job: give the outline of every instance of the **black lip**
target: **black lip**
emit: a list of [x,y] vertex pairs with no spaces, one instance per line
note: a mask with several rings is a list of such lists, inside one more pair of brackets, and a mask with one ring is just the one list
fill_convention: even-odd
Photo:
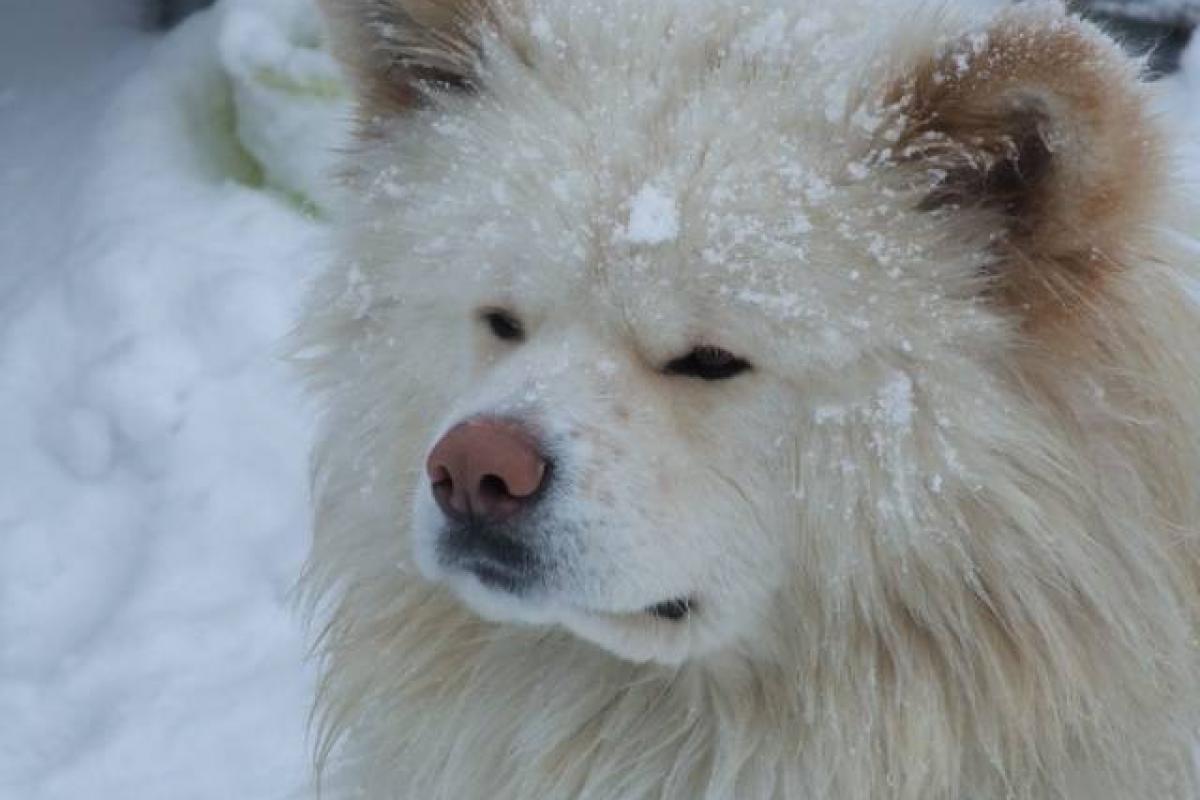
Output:
[[689,616],[693,608],[693,601],[689,598],[675,598],[655,605],[646,609],[647,614],[672,622],[679,622]]
[[534,549],[531,545],[503,531],[484,525],[468,523],[451,526],[445,533],[444,539],[447,550],[455,557],[488,561],[513,569],[528,569],[536,565],[537,560]]
[[441,561],[447,566],[472,573],[487,587],[514,594],[522,594],[538,584],[544,574],[543,564],[534,547],[495,528],[468,523],[449,525],[443,532],[439,545]]
[[468,559],[455,565],[473,574],[488,588],[512,594],[519,595],[527,591],[534,582],[534,576],[526,571],[483,559]]

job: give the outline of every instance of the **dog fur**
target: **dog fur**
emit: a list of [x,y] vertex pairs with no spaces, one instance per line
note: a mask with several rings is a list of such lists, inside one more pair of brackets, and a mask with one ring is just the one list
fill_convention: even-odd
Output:
[[[1096,30],[1053,4],[1028,3],[992,14],[904,2],[887,12],[867,0],[323,0],[334,40],[361,97],[358,141],[347,158],[336,258],[312,295],[297,342],[325,414],[315,455],[315,537],[305,585],[323,617],[319,760],[328,794],[370,798],[933,800],[1194,798],[1191,747],[1200,696],[1197,618],[1200,445],[1200,323],[1180,279],[1186,263],[1164,221],[1172,203],[1167,152],[1136,67]],[[533,536],[558,567],[540,593],[509,597],[439,562],[439,517],[421,468],[433,443],[454,424],[480,413],[520,420],[544,437],[562,470]],[[737,379],[708,382],[662,374],[662,365],[696,345],[719,345],[754,364]],[[519,345],[492,340],[477,315],[495,306],[520,315],[527,336]],[[695,597],[695,611],[678,623],[640,613],[657,600]]]

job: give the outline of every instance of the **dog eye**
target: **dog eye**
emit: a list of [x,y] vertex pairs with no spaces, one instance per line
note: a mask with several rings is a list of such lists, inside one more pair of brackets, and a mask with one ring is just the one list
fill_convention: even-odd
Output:
[[486,309],[480,313],[481,318],[491,331],[494,336],[502,341],[519,342],[524,339],[524,330],[520,321],[512,314],[501,309]]
[[752,368],[750,363],[721,348],[706,345],[697,347],[686,355],[669,362],[664,369],[665,374],[711,380],[719,380],[732,378]]

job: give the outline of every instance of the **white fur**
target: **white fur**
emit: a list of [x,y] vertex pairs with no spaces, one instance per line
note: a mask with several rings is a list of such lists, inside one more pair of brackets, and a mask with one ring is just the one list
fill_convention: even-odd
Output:
[[[877,158],[895,133],[884,91],[943,44],[988,22],[912,5],[883,13],[876,3],[766,0],[536,0],[501,5],[485,36],[478,94],[438,94],[431,105],[378,121],[351,157],[338,257],[314,293],[301,334],[312,382],[328,409],[315,459],[316,534],[307,581],[325,607],[322,759],[341,743],[325,787],[370,798],[783,798],[794,799],[1189,798],[1194,787],[1187,742],[1197,717],[1196,550],[1200,330],[1155,231],[1136,228],[1140,260],[1108,281],[1094,316],[1038,341],[1014,313],[979,299],[995,220],[983,213],[923,213],[912,173]],[[540,525],[560,569],[544,592],[512,599],[440,564],[433,550],[441,519],[424,482],[424,456],[443,431],[477,413],[518,417],[540,433],[562,469]],[[713,384],[660,374],[660,366],[698,344],[717,344],[753,362],[751,373]],[[476,311],[493,305],[518,313],[529,337],[519,346],[491,340]],[[649,605],[678,596],[696,597],[696,612],[679,624],[641,614]]]

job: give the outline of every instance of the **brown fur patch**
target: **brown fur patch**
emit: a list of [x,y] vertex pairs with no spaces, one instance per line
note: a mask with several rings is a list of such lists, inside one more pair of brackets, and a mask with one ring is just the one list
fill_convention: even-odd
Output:
[[333,47],[339,58],[346,64],[355,83],[366,133],[374,119],[407,111],[420,102],[424,87],[431,86],[461,90],[471,89],[479,47],[474,39],[479,23],[488,15],[484,0],[319,0],[333,36]]
[[893,93],[909,121],[896,150],[905,161],[920,164],[932,186],[921,207],[950,214],[956,209],[986,210],[1003,221],[995,245],[998,254],[994,290],[998,300],[1022,312],[1033,325],[1074,317],[1089,306],[1107,276],[1127,262],[1152,211],[1155,187],[1163,182],[1161,149],[1132,66],[1115,45],[1078,20],[1040,16],[1037,12],[1012,11],[985,35],[970,37],[924,64]]

